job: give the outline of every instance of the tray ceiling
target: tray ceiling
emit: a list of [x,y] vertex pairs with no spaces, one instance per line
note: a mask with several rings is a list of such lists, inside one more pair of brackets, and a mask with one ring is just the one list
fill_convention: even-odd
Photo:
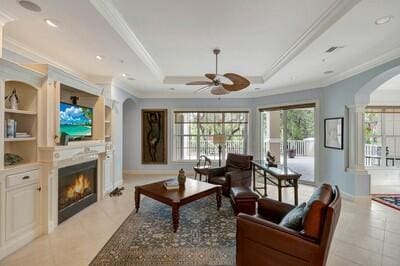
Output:
[[[139,97],[213,97],[208,92],[193,94],[197,87],[185,86],[185,82],[198,79],[203,73],[214,72],[214,57],[211,50],[218,46],[222,51],[220,58],[220,73],[235,72],[249,77],[253,84],[242,92],[230,94],[229,97],[252,97],[323,86],[352,75],[375,65],[400,56],[400,35],[396,34],[400,28],[400,2],[396,0],[372,1],[312,0],[294,1],[256,0],[252,1],[230,0],[211,1],[181,0],[113,0],[67,1],[35,0],[43,11],[36,13],[24,9],[14,0],[2,0],[0,12],[13,19],[4,26],[4,47],[37,61],[54,64],[93,81],[110,80]],[[374,22],[377,18],[390,15],[393,19],[388,24],[377,26]],[[51,28],[44,21],[47,17],[57,22],[59,28]],[[328,54],[324,51],[333,46],[344,47]],[[102,55],[102,60],[95,59],[97,55]],[[332,70],[330,74],[323,73]]]

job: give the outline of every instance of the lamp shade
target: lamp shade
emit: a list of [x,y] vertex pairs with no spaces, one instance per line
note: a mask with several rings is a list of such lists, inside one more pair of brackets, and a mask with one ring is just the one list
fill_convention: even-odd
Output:
[[213,138],[213,142],[215,145],[224,144],[225,144],[225,135],[219,134],[221,135],[214,135]]

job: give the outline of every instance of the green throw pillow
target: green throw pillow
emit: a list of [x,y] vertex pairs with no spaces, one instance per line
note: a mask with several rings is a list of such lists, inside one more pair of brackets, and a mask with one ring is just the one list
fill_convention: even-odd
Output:
[[299,231],[302,229],[302,220],[305,213],[304,207],[305,209],[306,204],[304,201],[302,204],[296,207],[286,214],[280,223],[280,225],[294,230]]

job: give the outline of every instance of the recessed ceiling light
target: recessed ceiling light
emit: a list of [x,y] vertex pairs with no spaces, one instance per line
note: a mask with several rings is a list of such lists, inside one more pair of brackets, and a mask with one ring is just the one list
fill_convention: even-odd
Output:
[[46,19],[43,21],[45,21],[48,26],[49,24],[49,26],[54,28],[58,28],[58,26],[55,20],[50,19]]
[[382,25],[387,23],[390,22],[393,17],[391,16],[386,16],[379,18],[375,20],[375,24],[378,25]]
[[103,56],[99,55],[98,56],[97,54],[96,59],[100,61],[103,59]]
[[42,10],[40,6],[30,1],[28,1],[22,0],[17,2],[24,8],[31,11],[36,12],[41,12]]
[[123,72],[122,77],[127,77],[127,75],[128,74],[124,73]]
[[327,74],[331,74],[335,72],[333,70],[329,70],[322,73],[329,75]]

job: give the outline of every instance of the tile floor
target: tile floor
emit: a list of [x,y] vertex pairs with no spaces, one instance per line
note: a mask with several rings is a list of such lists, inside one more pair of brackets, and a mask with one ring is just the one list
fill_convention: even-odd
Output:
[[[109,198],[94,204],[63,223],[51,234],[40,237],[25,247],[1,261],[0,265],[88,265],[93,258],[112,235],[134,207],[133,194],[133,186],[164,179],[160,177],[151,177],[125,176],[125,191],[122,197]],[[351,202],[344,200],[341,215],[331,248],[328,264],[330,266],[341,266],[362,265],[381,266],[395,265],[400,266],[400,212],[390,208],[374,202]],[[299,196],[301,202],[306,200],[315,188],[308,186],[300,186]],[[289,202],[293,201],[292,191],[285,191],[283,196],[285,201]],[[277,197],[277,190],[269,185],[269,196],[273,198]]]

